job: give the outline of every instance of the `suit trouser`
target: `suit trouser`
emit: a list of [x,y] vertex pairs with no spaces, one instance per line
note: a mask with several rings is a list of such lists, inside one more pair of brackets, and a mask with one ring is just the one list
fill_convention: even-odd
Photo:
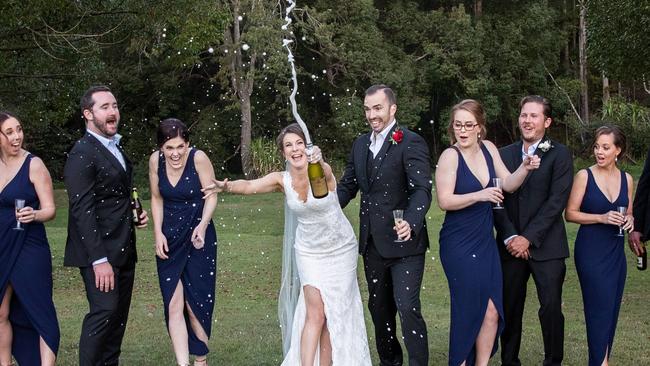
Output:
[[377,350],[380,358],[380,365],[384,366],[403,365],[403,353],[396,334],[396,315],[399,311],[401,322],[403,339],[408,352],[409,366],[428,366],[428,345],[426,324],[421,314],[420,289],[424,270],[425,254],[399,258],[384,258],[380,256],[370,237],[364,256],[364,269],[369,291],[369,301],[368,305],[374,324]]
[[108,292],[99,291],[95,284],[95,275],[92,267],[85,267],[80,269],[84,283],[89,304],[89,312],[83,320],[79,348],[79,366],[118,365],[122,340],[125,332],[133,287],[135,271],[135,265],[125,267],[113,267],[115,278],[115,289]]
[[501,358],[503,366],[520,366],[519,354],[522,334],[522,321],[526,296],[528,278],[532,275],[536,286],[538,298],[540,305],[538,315],[541,325],[545,354],[543,365],[561,365],[563,359],[564,317],[562,313],[562,288],[566,273],[565,258],[542,261],[526,260],[511,258],[506,260],[502,260],[503,280],[503,295],[505,328],[501,336]]

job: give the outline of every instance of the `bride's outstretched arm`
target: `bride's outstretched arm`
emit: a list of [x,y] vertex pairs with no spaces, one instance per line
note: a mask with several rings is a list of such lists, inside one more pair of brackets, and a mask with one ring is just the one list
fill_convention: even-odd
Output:
[[282,191],[282,173],[278,172],[273,172],[261,178],[252,180],[242,180],[228,181],[227,178],[222,181],[215,179],[213,179],[211,184],[202,189],[204,193],[204,199],[216,193],[224,192],[247,195],[273,192],[278,191]]

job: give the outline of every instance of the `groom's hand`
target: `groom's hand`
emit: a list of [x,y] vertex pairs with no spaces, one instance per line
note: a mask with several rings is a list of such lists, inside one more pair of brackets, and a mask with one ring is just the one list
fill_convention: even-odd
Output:
[[112,267],[109,262],[104,262],[93,266],[95,277],[95,283],[97,288],[101,291],[108,292],[114,289],[114,275]]
[[522,236],[518,235],[511,240],[508,244],[506,248],[510,254],[517,258],[527,259],[529,258],[528,251],[530,244],[529,240]]
[[403,240],[407,241],[410,240],[411,236],[411,229],[410,225],[406,220],[402,220],[399,224],[394,226],[394,230],[396,231],[398,237]]

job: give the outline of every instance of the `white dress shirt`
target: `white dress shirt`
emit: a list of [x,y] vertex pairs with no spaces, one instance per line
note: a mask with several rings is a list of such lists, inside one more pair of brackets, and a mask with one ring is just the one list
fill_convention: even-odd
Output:
[[[87,129],[86,131],[96,138],[104,146],[112,153],[120,163],[124,170],[126,170],[126,165],[124,157],[117,146],[118,146],[122,136],[118,134],[115,135],[111,138],[107,138]],[[108,257],[104,257],[97,260],[92,263],[93,266],[103,263],[108,262]]]
[[370,136],[370,144],[369,149],[373,154],[374,159],[378,153],[383,145],[384,142],[389,132],[396,123],[395,119],[385,127],[381,132],[377,133],[373,132]]
[[120,134],[115,134],[112,138],[108,138],[100,135],[92,131],[87,129],[86,131],[99,140],[102,145],[106,147],[116,158],[120,163],[124,170],[126,170],[126,165],[124,157],[120,151],[118,147],[120,141],[122,137]]
[[[522,156],[522,161],[527,157],[525,156],[530,156],[534,155],[535,152],[542,139],[540,139],[528,147],[527,151],[524,151],[524,144],[522,144],[522,148],[521,152]],[[504,240],[504,244],[507,246],[512,239],[518,235],[512,235]]]

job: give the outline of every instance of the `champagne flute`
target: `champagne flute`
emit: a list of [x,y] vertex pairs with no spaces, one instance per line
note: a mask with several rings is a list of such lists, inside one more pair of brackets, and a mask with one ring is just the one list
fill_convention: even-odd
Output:
[[[25,200],[23,199],[15,199],[15,209],[17,214],[18,212],[18,211],[25,207]],[[21,226],[20,220],[16,219],[16,227],[12,228],[15,230],[24,230]]]
[[[618,206],[616,211],[624,216],[625,216],[627,208],[626,206]],[[619,225],[619,231],[617,235],[617,236],[622,237],[624,237],[623,224],[621,225]]]
[[[502,190],[502,179],[497,177],[491,179],[494,187],[500,189],[498,190]],[[503,207],[500,202],[497,202],[493,207],[493,209],[503,209]]]
[[[394,222],[397,227],[402,221],[403,219],[403,210],[399,209],[394,209],[393,212]],[[406,241],[402,239],[398,236],[396,240],[393,241],[395,242],[404,242]]]

